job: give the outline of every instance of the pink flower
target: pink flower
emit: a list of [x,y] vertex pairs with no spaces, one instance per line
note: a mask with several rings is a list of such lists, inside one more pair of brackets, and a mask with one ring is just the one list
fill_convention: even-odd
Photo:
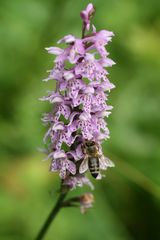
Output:
[[[108,92],[115,87],[108,79],[108,72],[105,67],[110,67],[115,64],[114,61],[109,58],[105,47],[111,40],[113,33],[106,30],[96,31],[94,26],[91,34],[80,39],[70,34],[65,36],[57,42],[58,44],[65,43],[67,48],[53,47],[45,48],[49,53],[55,55],[54,62],[54,67],[49,72],[49,77],[43,81],[53,80],[55,81],[56,87],[55,91],[48,91],[47,96],[41,98],[42,101],[48,101],[52,106],[52,112],[43,114],[43,123],[49,127],[44,137],[44,142],[47,147],[48,157],[51,161],[50,172],[58,172],[61,179],[63,179],[63,184],[67,185],[72,189],[85,184],[93,188],[93,187],[89,180],[84,174],[88,169],[87,164],[82,174],[79,168],[82,161],[87,158],[84,147],[86,141],[91,141],[98,145],[99,157],[103,155],[101,145],[102,141],[109,138],[109,131],[108,126],[104,118],[109,116],[113,107],[107,104],[108,96]],[[95,10],[91,3],[80,13],[83,21],[83,33],[90,28],[90,19]],[[99,168],[104,170],[115,165],[109,160],[105,164],[105,160],[99,160]],[[89,201],[82,198],[81,207],[81,211],[85,211],[85,209],[91,206]]]
[[90,28],[90,19],[93,15],[95,11],[95,10],[92,3],[89,3],[86,8],[85,10],[81,11],[80,15],[86,28],[86,30],[89,30]]
[[108,54],[105,48],[105,45],[109,43],[107,42],[110,42],[112,38],[112,36],[114,36],[113,32],[112,32],[105,30],[101,30],[101,31],[93,33],[92,36],[86,37],[82,40],[86,43],[87,42],[89,42],[94,43],[90,46],[89,46],[87,50],[89,50],[96,49],[100,55],[101,57],[105,58]]

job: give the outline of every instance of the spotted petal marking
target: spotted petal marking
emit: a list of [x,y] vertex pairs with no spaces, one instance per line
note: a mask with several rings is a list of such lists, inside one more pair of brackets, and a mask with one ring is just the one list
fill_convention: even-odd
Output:
[[76,174],[76,168],[75,164],[71,161],[70,160],[66,160],[66,169],[68,169],[68,171],[74,175]]

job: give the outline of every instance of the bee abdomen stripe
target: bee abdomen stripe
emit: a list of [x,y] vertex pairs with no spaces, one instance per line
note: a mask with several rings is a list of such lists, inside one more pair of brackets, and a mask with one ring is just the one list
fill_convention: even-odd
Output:
[[98,167],[90,167],[90,169],[96,170],[100,170],[99,169]]
[[93,171],[91,172],[95,171],[99,171],[99,169],[90,169],[90,171]]

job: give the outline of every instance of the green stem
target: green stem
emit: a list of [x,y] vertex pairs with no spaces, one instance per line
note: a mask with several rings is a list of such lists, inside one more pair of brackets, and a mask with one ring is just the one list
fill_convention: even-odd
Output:
[[56,204],[50,213],[48,217],[45,222],[40,231],[35,239],[36,240],[42,240],[47,231],[50,226],[52,222],[55,218],[60,209],[63,207],[63,201],[67,194],[67,191],[65,192],[60,193],[60,195],[58,199]]

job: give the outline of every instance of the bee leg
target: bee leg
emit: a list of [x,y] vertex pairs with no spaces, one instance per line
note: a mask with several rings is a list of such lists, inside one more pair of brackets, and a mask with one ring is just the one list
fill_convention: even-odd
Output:
[[106,176],[104,175],[103,175],[100,173],[99,173],[96,179],[99,180],[100,180],[104,177]]
[[97,180],[101,180],[102,178],[102,176],[100,172],[96,178]]
[[99,144],[96,142],[95,144],[97,148],[98,151],[96,152],[98,153],[97,156],[99,158],[101,158],[103,154]]

